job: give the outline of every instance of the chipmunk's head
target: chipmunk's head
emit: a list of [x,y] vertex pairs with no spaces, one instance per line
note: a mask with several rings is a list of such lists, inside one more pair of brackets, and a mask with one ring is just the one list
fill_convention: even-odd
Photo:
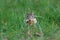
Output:
[[34,14],[30,13],[29,14],[28,13],[26,17],[26,21],[28,24],[32,24],[32,23],[36,24],[37,22],[36,17],[35,19]]

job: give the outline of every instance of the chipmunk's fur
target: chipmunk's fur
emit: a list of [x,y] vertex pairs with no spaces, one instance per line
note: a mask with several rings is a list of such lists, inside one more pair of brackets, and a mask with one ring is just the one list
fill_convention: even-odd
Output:
[[26,18],[26,22],[29,24],[33,24],[32,23],[36,24],[37,22],[36,18],[35,18],[33,13],[28,13]]

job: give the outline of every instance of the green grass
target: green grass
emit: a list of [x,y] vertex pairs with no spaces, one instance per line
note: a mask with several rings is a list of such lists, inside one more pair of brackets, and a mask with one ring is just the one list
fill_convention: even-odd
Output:
[[[0,0],[0,40],[60,40],[60,0]],[[36,17],[38,21],[36,25],[33,24],[32,26],[27,25],[24,20],[25,20],[26,14],[31,11],[35,13],[34,14],[37,16],[41,16],[40,17]],[[34,36],[32,35],[37,32],[41,32],[41,36],[40,37]],[[31,32],[32,37],[28,37],[27,33],[28,31],[32,31]],[[34,32],[33,30],[34,28]]]

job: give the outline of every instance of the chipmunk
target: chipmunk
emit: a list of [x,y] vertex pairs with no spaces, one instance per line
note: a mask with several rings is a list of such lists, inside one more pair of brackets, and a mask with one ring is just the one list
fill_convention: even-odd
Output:
[[[37,23],[37,19],[35,17],[33,13],[28,13],[26,17],[26,22],[30,25],[34,24],[32,23],[36,24]],[[34,36],[36,36],[40,37],[40,32],[36,32],[35,34],[34,32]],[[28,35],[31,36],[30,30],[29,32],[28,30]]]
[[33,13],[28,13],[26,17],[26,21],[30,26],[32,23],[36,24],[37,23],[37,19],[35,17]]

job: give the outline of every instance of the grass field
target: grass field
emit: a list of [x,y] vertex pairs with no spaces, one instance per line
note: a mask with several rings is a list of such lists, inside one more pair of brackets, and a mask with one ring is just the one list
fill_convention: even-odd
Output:
[[[60,40],[60,0],[0,0],[0,40]],[[36,17],[38,22],[37,23],[35,26],[34,24],[30,26],[26,24],[24,20],[26,16],[27,13],[31,11],[34,12],[35,15],[40,17]],[[41,32],[40,37],[32,35],[37,32],[40,32],[40,34]],[[31,37],[29,37],[27,32],[28,32],[31,31],[31,34],[29,34],[33,36]],[[34,28],[34,32],[33,30]]]

